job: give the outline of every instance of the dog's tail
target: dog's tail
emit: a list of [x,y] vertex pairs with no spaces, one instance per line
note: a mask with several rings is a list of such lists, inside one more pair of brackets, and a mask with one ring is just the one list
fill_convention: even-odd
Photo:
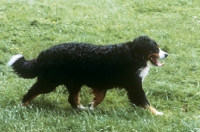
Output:
[[22,56],[24,55],[18,54],[16,55],[14,55],[10,60],[8,63],[8,66],[11,66],[16,74],[20,77],[25,78],[34,78],[38,75],[39,69],[38,71],[37,60],[35,59],[31,60],[27,60]]

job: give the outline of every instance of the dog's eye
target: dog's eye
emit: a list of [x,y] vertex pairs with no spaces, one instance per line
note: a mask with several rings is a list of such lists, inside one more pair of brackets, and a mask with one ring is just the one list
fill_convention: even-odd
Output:
[[154,51],[154,53],[159,53],[159,48],[156,47]]
[[156,50],[157,51],[159,51],[160,48],[159,45],[157,45]]

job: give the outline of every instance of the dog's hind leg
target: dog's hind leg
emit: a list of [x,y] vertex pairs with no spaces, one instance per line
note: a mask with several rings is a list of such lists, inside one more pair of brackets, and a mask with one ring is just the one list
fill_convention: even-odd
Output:
[[52,91],[56,88],[57,85],[46,84],[46,85],[43,83],[39,81],[37,81],[28,91],[24,96],[22,100],[22,105],[26,106],[36,97],[41,94],[48,93]]
[[85,109],[85,108],[80,102],[79,94],[81,87],[81,85],[77,85],[75,86],[67,85],[68,84],[65,85],[68,90],[69,94],[68,101],[73,108]]
[[92,89],[92,93],[94,94],[94,99],[93,100],[89,105],[89,109],[93,110],[96,106],[102,102],[105,96],[107,91],[105,90],[101,91],[94,89]]
[[40,87],[40,83],[38,82],[36,82],[28,91],[23,97],[22,101],[22,105],[25,106],[26,106],[36,97],[40,94],[42,93],[39,91]]

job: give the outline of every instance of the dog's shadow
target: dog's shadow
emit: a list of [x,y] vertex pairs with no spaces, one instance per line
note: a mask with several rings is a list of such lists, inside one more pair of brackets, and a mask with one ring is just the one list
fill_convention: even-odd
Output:
[[[111,117],[123,120],[129,120],[141,118],[145,118],[149,117],[150,118],[154,118],[149,111],[148,113],[147,110],[144,110],[140,108],[130,107],[125,108],[117,107],[113,107],[109,105],[109,107],[105,105],[103,106],[98,107],[93,110],[88,109],[84,110],[76,108],[72,108],[68,103],[68,102],[61,103],[56,101],[54,102],[46,100],[40,101],[42,100],[34,100],[32,103],[27,106],[23,106],[17,107],[17,112],[19,116],[20,114],[20,118],[24,119],[29,117],[40,118],[47,117],[54,118],[70,118],[79,119],[92,118],[90,119],[101,117],[109,118]],[[132,113],[131,115],[127,113]]]
[[33,113],[33,112],[38,113],[46,113],[51,114],[61,115],[65,117],[74,116],[95,116],[99,114],[102,115],[109,115],[110,111],[109,113],[107,110],[99,108],[95,108],[95,110],[90,110],[88,106],[84,106],[87,108],[85,109],[73,108],[67,103],[69,102],[59,103],[57,102],[53,103],[52,101],[44,100],[46,101],[33,100],[30,105],[26,106],[21,106],[25,111]]
[[[93,110],[89,110],[89,108],[87,104],[91,98],[85,95],[82,97],[87,97],[89,98],[83,98],[82,102],[86,109],[82,110],[84,109],[72,108],[71,106],[68,102],[67,98],[58,101],[58,96],[61,97],[63,93],[65,97],[66,92],[65,90],[63,91],[59,91],[62,93],[60,96],[60,94],[56,97],[54,99],[50,99],[49,101],[48,97],[44,96],[44,95],[34,100],[27,106],[22,106],[26,112],[37,113],[35,112],[53,114],[60,115],[65,117],[76,116],[94,116],[99,115],[108,116],[113,115],[114,112],[116,116],[119,116],[125,118],[130,118],[123,114],[124,113],[130,112],[135,113],[134,116],[138,115],[142,116],[143,114],[147,112],[140,108],[134,107],[127,102],[127,105],[121,108],[121,106],[112,105],[112,103],[109,103],[107,108],[107,103],[103,104],[102,102],[102,106],[97,107]],[[88,93],[88,92],[89,91],[85,92]]]

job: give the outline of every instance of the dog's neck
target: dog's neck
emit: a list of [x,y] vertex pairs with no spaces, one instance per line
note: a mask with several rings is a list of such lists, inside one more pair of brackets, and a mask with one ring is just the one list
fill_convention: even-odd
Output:
[[150,67],[150,66],[147,62],[147,66],[139,69],[139,73],[138,71],[140,78],[141,76],[143,82],[144,79],[147,75],[149,71]]

